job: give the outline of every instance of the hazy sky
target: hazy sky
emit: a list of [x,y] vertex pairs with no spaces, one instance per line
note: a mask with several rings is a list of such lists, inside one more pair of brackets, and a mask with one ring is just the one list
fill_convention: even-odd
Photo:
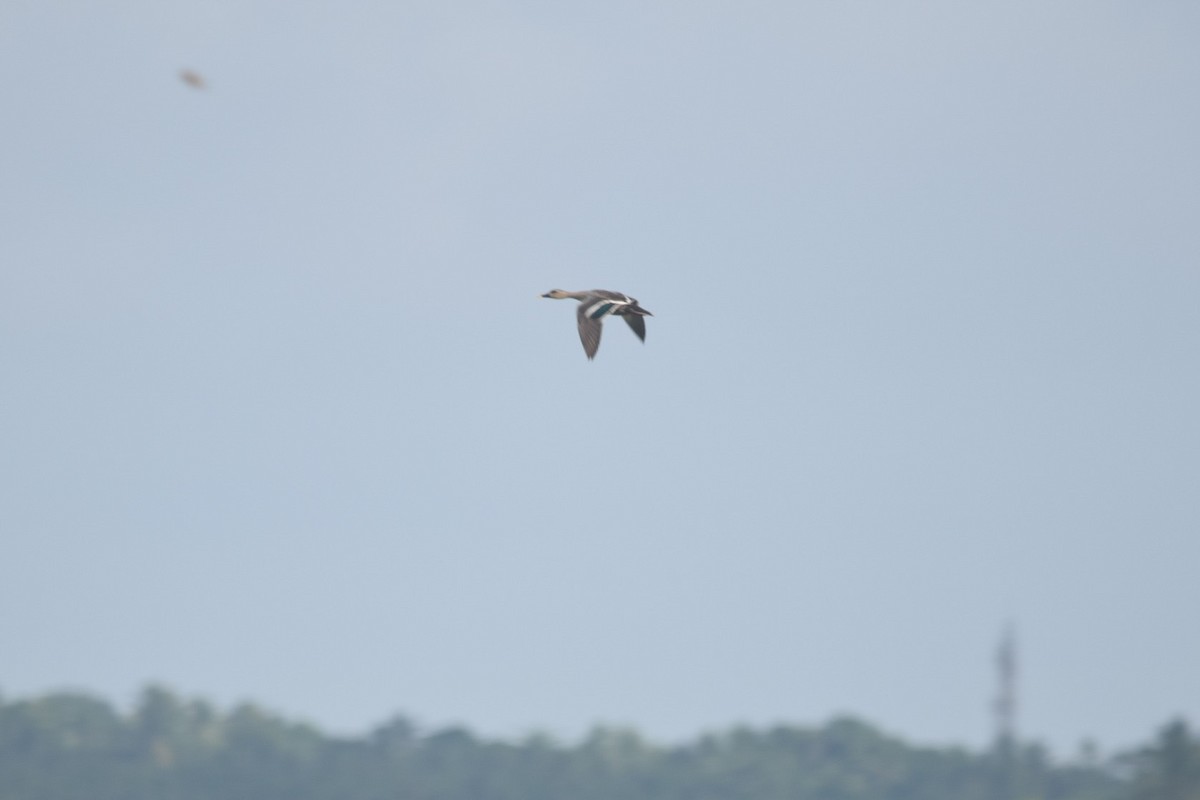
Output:
[[[352,2],[8,0],[0,13],[0,691],[9,698],[71,686],[126,703],[149,680],[226,705],[244,699],[350,733],[402,712],[429,726],[463,723],[486,735],[578,734],[597,722],[631,725],[670,741],[736,723],[815,724],[847,712],[921,742],[983,744],[990,736],[995,646],[1007,620],[1020,629],[1020,730],[1068,755],[1089,735],[1106,751],[1145,740],[1173,714],[1200,715],[1200,5],[1180,2]],[[537,298],[551,288],[624,290],[653,312],[644,346],[617,321],[589,363],[574,331],[574,303]],[[183,68],[205,76],[205,91],[180,81]]]

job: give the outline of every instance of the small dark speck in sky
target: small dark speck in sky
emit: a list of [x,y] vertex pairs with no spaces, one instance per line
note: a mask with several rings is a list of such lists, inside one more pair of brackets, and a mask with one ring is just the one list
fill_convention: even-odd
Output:
[[189,69],[182,69],[179,74],[182,81],[192,88],[199,90],[203,90],[207,88],[205,79],[201,74]]

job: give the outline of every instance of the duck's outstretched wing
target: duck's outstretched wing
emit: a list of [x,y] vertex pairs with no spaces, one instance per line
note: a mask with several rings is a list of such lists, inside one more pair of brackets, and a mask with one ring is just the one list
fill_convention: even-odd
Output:
[[581,303],[577,310],[577,319],[579,335],[586,354],[589,360],[594,358],[599,347],[603,325],[599,319],[591,319],[586,312],[586,304]]
[[621,315],[641,341],[645,342],[646,331],[644,317],[638,314],[626,314]]
[[588,291],[588,294],[595,298],[602,298],[615,301],[622,304],[627,304],[632,302],[637,303],[624,293],[607,290],[594,289]]

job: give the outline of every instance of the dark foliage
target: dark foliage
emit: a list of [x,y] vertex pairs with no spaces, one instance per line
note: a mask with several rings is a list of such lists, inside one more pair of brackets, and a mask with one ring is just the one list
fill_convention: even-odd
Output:
[[983,753],[912,746],[853,719],[837,719],[820,728],[736,729],[673,746],[654,745],[628,730],[598,729],[576,745],[563,745],[537,735],[519,743],[479,739],[458,727],[423,734],[405,718],[396,718],[360,738],[335,738],[246,704],[222,713],[203,702],[183,700],[162,688],[145,689],[133,713],[121,714],[97,698],[67,693],[0,704],[0,797],[4,800],[208,800],[299,800],[333,798],[344,800],[712,800],[1094,800],[1196,800],[1198,745],[1182,722],[1168,729],[1158,743],[1125,759],[1128,778],[1100,765],[1052,765],[1043,750],[1034,746]]

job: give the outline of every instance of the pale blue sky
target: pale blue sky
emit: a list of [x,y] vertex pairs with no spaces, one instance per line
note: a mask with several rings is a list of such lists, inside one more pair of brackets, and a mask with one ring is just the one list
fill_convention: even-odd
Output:
[[[990,734],[994,647],[1006,619],[1018,622],[1021,643],[1020,730],[1068,754],[1088,735],[1109,749],[1142,741],[1174,713],[1200,720],[1200,542],[1200,8],[1188,3],[901,2],[301,3],[45,2],[0,5],[0,678],[6,697],[77,686],[125,703],[148,680],[227,704],[247,698],[342,731],[360,731],[396,712],[504,736],[542,729],[573,737],[596,722],[628,724],[670,740],[735,723],[817,723],[845,711],[919,741],[982,744]],[[536,297],[550,288],[625,290],[654,312],[644,347],[617,322],[590,364],[575,335],[572,304]],[[203,73],[208,91],[189,90],[177,77],[183,67]]]

